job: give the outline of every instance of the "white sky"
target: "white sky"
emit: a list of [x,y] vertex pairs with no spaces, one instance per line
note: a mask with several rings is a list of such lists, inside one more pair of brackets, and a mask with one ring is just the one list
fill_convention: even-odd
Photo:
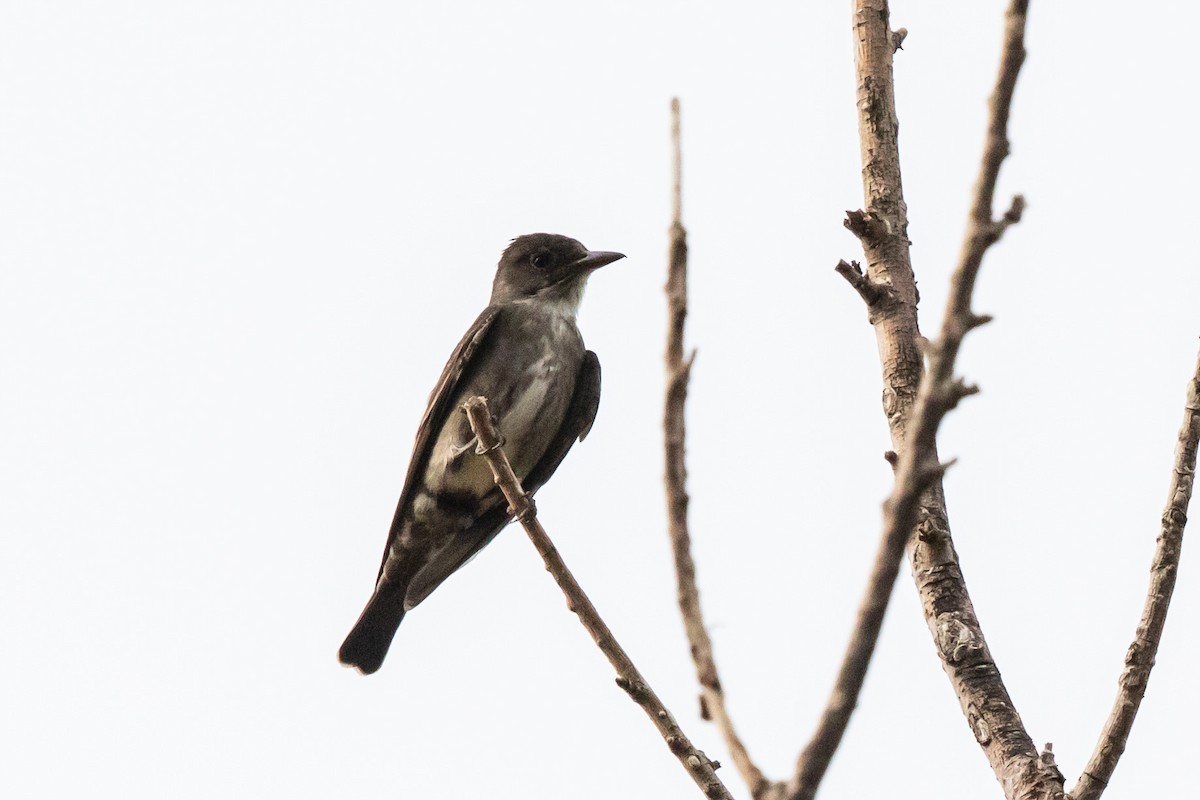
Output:
[[[552,3],[7,3],[0,10],[0,641],[0,795],[7,797],[696,798],[696,791],[563,603],[521,530],[513,528],[406,620],[383,671],[367,679],[337,665],[335,651],[368,596],[425,398],[454,342],[486,301],[496,257],[512,236],[546,229],[630,256],[592,279],[580,326],[604,364],[604,397],[596,427],[539,498],[543,521],[610,624],[698,745],[728,763],[715,730],[697,720],[694,678],[676,611],[661,492],[660,435],[670,96],[684,101],[685,211],[692,249],[691,343],[699,347],[689,414],[693,524],[703,597],[733,712],[760,765],[774,778],[787,776],[824,703],[873,552],[890,480],[874,338],[859,299],[832,270],[838,259],[862,257],[841,216],[861,204],[849,3],[747,2],[715,12],[685,2],[611,2],[599,5]],[[1027,194],[1028,216],[987,258],[975,305],[997,321],[970,337],[959,364],[983,389],[947,421],[941,451],[960,460],[946,481],[954,534],[988,640],[1032,736],[1051,742],[1071,783],[1091,752],[1138,616],[1200,325],[1200,276],[1195,250],[1194,3],[1168,2],[1103,13],[1092,4],[1034,1],[1002,192]],[[896,2],[892,24],[911,30],[897,64],[904,172],[925,332],[935,332],[982,144],[985,104],[997,64],[1003,2]],[[859,708],[821,797],[1000,797],[941,671],[905,572]],[[1157,670],[1109,799],[1178,795],[1191,783],[1200,645],[1194,547],[1188,547]],[[731,764],[721,774],[747,797]]]

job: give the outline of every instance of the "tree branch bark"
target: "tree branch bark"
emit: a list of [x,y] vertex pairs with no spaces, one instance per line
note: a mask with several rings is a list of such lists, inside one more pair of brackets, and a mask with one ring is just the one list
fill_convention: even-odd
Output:
[[912,530],[912,569],[937,651],[973,733],[1010,800],[1063,797],[1061,773],[1040,758],[1013,705],[985,641],[966,588],[950,534],[936,445],[937,426],[945,413],[975,389],[954,378],[954,363],[963,335],[988,320],[970,310],[970,298],[984,253],[1020,215],[1024,203],[1017,197],[1004,219],[992,221],[995,180],[1008,147],[1006,129],[1015,80],[1024,57],[1023,37],[1028,0],[1012,0],[1006,14],[1006,33],[999,78],[992,99],[988,137],[960,262],[956,269],[939,342],[929,346],[930,371],[923,378],[916,313],[917,294],[908,252],[907,221],[900,177],[892,66],[896,38],[890,30],[887,0],[855,0],[859,119],[866,211],[848,212],[846,225],[859,237],[867,257],[869,293],[854,285],[864,299],[875,293],[868,317],[875,327],[883,369],[885,410],[898,458],[895,490],[887,505],[885,539],[897,559]]
[[756,799],[771,785],[751,759],[730,718],[713,653],[713,646],[704,623],[696,580],[696,566],[691,554],[688,521],[689,497],[686,488],[685,429],[685,408],[691,368],[696,351],[684,358],[684,332],[687,313],[687,254],[686,231],[682,223],[682,168],[679,101],[676,97],[671,103],[673,163],[672,222],[669,233],[669,263],[666,287],[669,316],[665,360],[667,383],[663,421],[665,453],[665,481],[668,515],[668,529],[675,563],[678,603],[701,691],[701,716],[715,723],[740,774]]
[[520,522],[567,599],[568,609],[575,613],[618,674],[616,682],[646,712],[671,750],[706,796],[715,800],[732,800],[730,793],[714,772],[720,765],[694,746],[642,676],[571,573],[537,518],[533,502],[525,493],[502,448],[502,440],[495,427],[485,397],[472,397],[463,406],[478,442],[476,453],[487,459],[496,483],[503,493],[515,518]]
[[1074,800],[1097,800],[1103,793],[1123,752],[1143,697],[1161,638],[1176,580],[1187,513],[1192,493],[1200,434],[1200,357],[1188,386],[1184,417],[1178,436],[1168,498],[1152,563],[1149,589],[1134,639],[1127,652],[1114,707],[1106,722],[1094,752],[1071,795]]

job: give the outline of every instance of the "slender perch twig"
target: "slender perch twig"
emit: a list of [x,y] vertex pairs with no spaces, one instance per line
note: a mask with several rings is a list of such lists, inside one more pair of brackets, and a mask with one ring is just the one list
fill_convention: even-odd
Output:
[[1103,792],[1124,750],[1130,731],[1144,695],[1161,637],[1176,579],[1187,512],[1192,493],[1200,434],[1200,357],[1188,386],[1184,417],[1178,436],[1168,498],[1151,568],[1151,579],[1143,611],[1134,639],[1127,652],[1114,707],[1106,722],[1094,752],[1071,795],[1074,800],[1097,800]]
[[927,621],[943,664],[973,732],[1010,800],[1063,797],[1061,774],[1040,758],[1010,699],[982,636],[950,536],[936,445],[939,419],[963,397],[976,390],[954,378],[954,363],[963,335],[988,320],[970,311],[970,298],[984,253],[1020,215],[1024,204],[1018,197],[1002,220],[992,220],[995,181],[1008,148],[1006,126],[1016,78],[1024,56],[1023,39],[1028,0],[1012,0],[1006,14],[1006,31],[1000,73],[992,99],[988,138],[962,253],[954,276],[940,340],[929,348],[930,371],[923,379],[916,314],[916,291],[908,254],[907,221],[900,180],[891,62],[895,40],[888,28],[887,0],[856,0],[858,103],[866,211],[848,213],[847,225],[862,241],[868,262],[867,280],[880,294],[868,307],[879,341],[885,383],[884,404],[898,458],[895,490],[888,504],[885,539],[900,547],[915,523],[917,536],[912,541],[912,566]]
[[666,287],[669,310],[666,362],[667,386],[663,421],[665,445],[665,479],[669,529],[676,569],[678,602],[701,690],[702,717],[714,721],[723,737],[733,762],[756,798],[771,784],[752,761],[729,716],[713,653],[712,643],[704,623],[696,581],[696,568],[690,550],[685,452],[685,409],[690,371],[696,351],[684,358],[684,326],[687,313],[687,254],[686,231],[682,223],[682,175],[680,137],[680,109],[678,97],[671,101],[673,160],[673,213],[670,233],[668,277]]
[[650,717],[671,750],[708,798],[732,800],[730,793],[714,772],[720,765],[708,759],[703,752],[695,748],[629,658],[569,570],[537,518],[532,500],[526,495],[503,450],[501,438],[494,425],[484,397],[472,397],[463,406],[478,442],[476,453],[486,458],[499,488],[503,493],[515,518],[519,520],[567,599],[568,608],[575,613],[619,675],[615,681]]

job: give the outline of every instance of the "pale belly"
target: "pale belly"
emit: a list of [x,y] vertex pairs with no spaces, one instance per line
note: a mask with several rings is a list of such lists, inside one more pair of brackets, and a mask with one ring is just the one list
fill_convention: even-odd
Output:
[[553,347],[549,336],[540,341],[540,347],[530,347],[504,364],[503,369],[489,368],[460,391],[455,401],[455,410],[437,435],[426,469],[421,496],[415,498],[415,517],[431,521],[439,514],[434,496],[481,497],[493,489],[494,481],[486,460],[475,454],[475,442],[465,415],[457,409],[470,395],[486,396],[504,440],[504,449],[517,476],[523,480],[539,462],[561,427],[572,396],[581,356],[576,356],[576,348]]

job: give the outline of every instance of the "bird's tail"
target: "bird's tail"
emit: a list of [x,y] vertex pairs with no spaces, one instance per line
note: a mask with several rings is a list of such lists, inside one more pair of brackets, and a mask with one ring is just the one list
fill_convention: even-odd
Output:
[[381,585],[368,603],[339,650],[339,659],[343,664],[355,667],[364,674],[371,674],[377,671],[383,662],[397,630],[405,615],[404,600],[405,593],[402,588]]

